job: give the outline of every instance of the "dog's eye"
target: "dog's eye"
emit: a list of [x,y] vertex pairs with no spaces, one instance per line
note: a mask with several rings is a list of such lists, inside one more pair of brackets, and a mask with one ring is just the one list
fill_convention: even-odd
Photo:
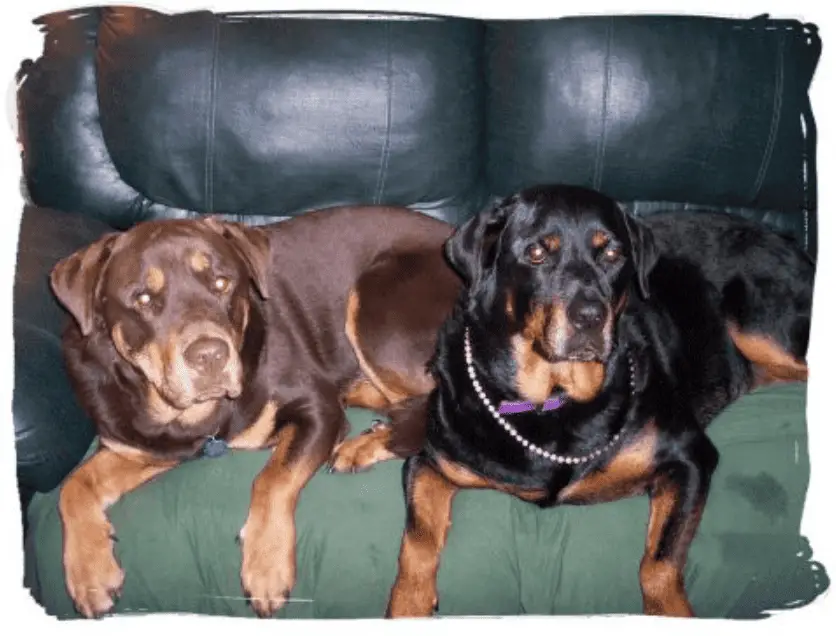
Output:
[[609,246],[604,249],[602,253],[604,258],[608,261],[616,261],[620,257],[621,253],[619,248],[615,246]]
[[230,284],[230,280],[223,276],[219,276],[214,279],[213,283],[213,287],[216,291],[221,292],[226,292],[229,288]]
[[146,291],[143,291],[135,295],[134,301],[135,305],[142,308],[147,307],[152,302],[152,297],[150,293]]
[[526,256],[531,263],[536,264],[542,264],[546,259],[547,251],[541,244],[531,244],[526,250]]

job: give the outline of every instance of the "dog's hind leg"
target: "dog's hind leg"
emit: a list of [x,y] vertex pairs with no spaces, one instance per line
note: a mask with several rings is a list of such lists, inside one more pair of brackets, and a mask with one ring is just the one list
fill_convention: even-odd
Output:
[[806,382],[808,378],[808,368],[806,362],[798,359],[768,335],[742,332],[735,324],[729,324],[728,329],[732,340],[741,354],[755,366],[756,376],[756,384],[761,385],[770,384],[776,382]]
[[808,369],[805,359],[809,337],[811,300],[808,288],[794,290],[790,288],[762,290],[736,276],[723,289],[722,309],[726,317],[729,335],[739,352],[755,366],[756,386],[778,382],[807,381]]
[[[434,382],[427,369],[427,364],[434,352],[437,333],[455,299],[459,286],[440,258],[419,253],[383,258],[362,276],[356,287],[349,292],[346,305],[345,334],[355,354],[361,375],[341,397],[346,405],[368,408],[386,416],[390,422],[379,423],[359,436],[343,441],[336,447],[331,460],[331,470],[337,472],[354,472],[367,469],[377,463],[395,458],[407,458],[421,449],[424,439],[427,395],[433,390]],[[435,276],[416,276],[415,272],[434,268],[439,268]]]

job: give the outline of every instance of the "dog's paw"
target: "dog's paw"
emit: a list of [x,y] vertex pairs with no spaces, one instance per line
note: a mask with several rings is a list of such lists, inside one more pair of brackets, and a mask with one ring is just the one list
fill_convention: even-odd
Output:
[[409,618],[434,617],[438,615],[439,609],[438,597],[435,590],[435,586],[428,582],[422,585],[406,586],[399,579],[393,587],[388,605],[385,614],[385,618]]
[[114,597],[118,597],[124,581],[124,574],[113,553],[113,544],[108,527],[98,531],[86,533],[76,532],[65,540],[64,557],[65,578],[68,592],[78,612],[86,618],[98,618],[112,610],[115,603]]
[[386,448],[386,444],[391,435],[391,428],[386,424],[377,420],[373,426],[356,437],[345,440],[336,446],[329,463],[329,472],[352,473],[367,470],[377,463],[395,458],[395,454]]
[[283,533],[280,528],[281,524],[270,524],[249,519],[240,534],[239,540],[242,550],[241,584],[251,606],[259,617],[266,618],[271,616],[287,602],[295,582],[295,553],[293,532]]

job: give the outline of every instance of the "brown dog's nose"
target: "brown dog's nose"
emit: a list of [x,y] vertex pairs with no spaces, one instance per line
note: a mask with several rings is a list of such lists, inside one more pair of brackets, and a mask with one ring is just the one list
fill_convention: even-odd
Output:
[[194,369],[202,373],[214,375],[220,372],[224,368],[229,357],[229,348],[225,341],[218,338],[199,338],[187,347],[184,353],[184,357],[187,364]]
[[590,330],[598,327],[604,322],[606,315],[606,307],[601,301],[581,298],[574,300],[569,306],[567,310],[567,315],[572,326],[579,330]]

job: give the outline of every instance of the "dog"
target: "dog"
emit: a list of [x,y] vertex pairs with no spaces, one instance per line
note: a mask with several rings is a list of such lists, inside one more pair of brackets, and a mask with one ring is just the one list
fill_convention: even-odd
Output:
[[[644,613],[656,615],[693,616],[682,578],[688,550],[698,527],[719,453],[704,432],[718,412],[755,387],[781,381],[805,381],[814,263],[790,240],[740,218],[717,213],[663,213],[641,220],[625,213],[615,201],[600,192],[576,186],[543,185],[516,192],[463,225],[445,244],[446,257],[464,283],[451,314],[441,328],[430,368],[436,386],[425,400],[413,403],[412,425],[424,418],[423,447],[404,461],[403,478],[407,512],[396,577],[385,613],[386,617],[428,616],[438,609],[436,575],[451,519],[451,504],[457,491],[464,488],[496,489],[542,507],[611,501],[644,493],[651,499],[645,552],[639,570]],[[395,424],[345,442],[373,458],[396,431]]]
[[[56,264],[49,277],[52,290],[71,316],[62,339],[67,370],[78,399],[94,423],[99,437],[98,449],[63,482],[58,500],[64,534],[63,564],[68,591],[80,615],[94,617],[110,612],[125,577],[113,553],[113,531],[105,510],[126,493],[188,459],[235,449],[273,448],[272,455],[253,483],[248,515],[239,536],[242,551],[241,584],[257,616],[270,616],[286,602],[295,580],[295,506],[302,487],[329,458],[347,431],[344,406],[364,406],[398,421],[400,404],[433,388],[425,365],[434,351],[435,336],[459,289],[458,279],[444,261],[443,244],[454,228],[426,215],[399,208],[372,206],[330,208],[266,226],[251,227],[214,218],[145,221],[125,232],[112,232]],[[395,303],[408,318],[394,326],[380,304]],[[387,325],[385,343],[375,335],[379,324]],[[373,353],[376,363],[369,365],[362,354]],[[404,440],[410,450],[420,442]]]

